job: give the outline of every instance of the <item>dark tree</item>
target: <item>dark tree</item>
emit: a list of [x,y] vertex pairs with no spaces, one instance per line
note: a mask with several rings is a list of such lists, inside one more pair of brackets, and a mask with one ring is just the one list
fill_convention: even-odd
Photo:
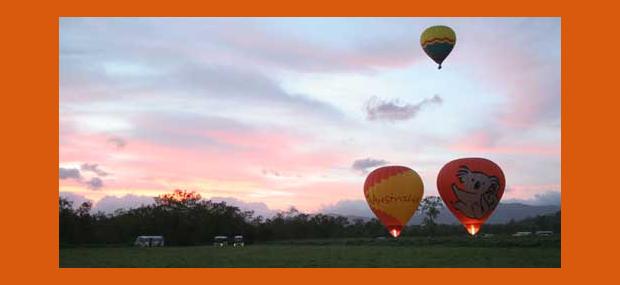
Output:
[[191,191],[176,189],[171,193],[167,194],[163,194],[159,196],[154,198],[156,205],[160,206],[175,207],[180,207],[178,206],[186,207],[190,207],[194,206],[198,204],[202,198],[200,194],[196,193],[195,191]]
[[434,234],[437,225],[436,220],[439,214],[440,214],[440,210],[444,207],[443,202],[441,198],[436,196],[431,196],[424,198],[421,202],[420,206],[420,210],[424,217],[422,225],[430,234]]
[[[186,245],[209,244],[215,235],[243,235],[248,243],[256,241],[287,240],[352,237],[359,238],[373,238],[386,235],[385,227],[376,219],[356,219],[350,220],[343,216],[303,213],[294,208],[278,213],[274,217],[263,218],[250,211],[244,211],[223,202],[218,203],[208,200],[204,200],[195,192],[176,190],[174,192],[156,197],[154,204],[146,205],[131,209],[118,209],[112,214],[92,213],[92,204],[89,202],[74,206],[73,203],[63,198],[59,199],[59,214],[60,246],[69,246],[92,244],[132,244],[138,235],[163,235],[168,245]],[[436,220],[444,204],[439,197],[427,197],[421,202],[420,211],[425,217],[422,225],[410,225],[403,229],[402,236],[434,235],[453,236],[464,235],[462,225],[453,225],[437,224]],[[511,234],[518,231],[551,230],[558,234],[561,229],[561,215],[558,211],[556,214],[533,217],[504,224],[490,224],[485,226],[488,233]]]

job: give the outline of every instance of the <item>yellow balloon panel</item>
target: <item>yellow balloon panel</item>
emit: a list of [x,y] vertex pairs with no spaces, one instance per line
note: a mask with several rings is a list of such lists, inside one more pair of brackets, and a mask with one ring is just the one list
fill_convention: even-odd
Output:
[[422,34],[420,38],[420,44],[424,47],[429,44],[432,44],[436,42],[449,42],[453,44],[456,42],[456,35],[454,31],[450,27],[444,26],[434,26],[425,30]]
[[423,195],[423,181],[415,171],[411,170],[387,177],[372,185],[366,192],[366,198],[371,208],[376,214],[380,213],[388,215],[402,225],[406,224],[417,209]]

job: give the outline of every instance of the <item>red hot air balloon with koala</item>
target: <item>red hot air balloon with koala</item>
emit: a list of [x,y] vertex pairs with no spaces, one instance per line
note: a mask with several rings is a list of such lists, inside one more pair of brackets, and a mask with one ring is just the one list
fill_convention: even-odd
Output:
[[504,191],[505,185],[505,179],[504,174],[499,166],[490,160],[482,158],[462,158],[447,163],[440,171],[437,180],[437,186],[440,195],[445,204],[452,213],[465,227],[469,234],[474,235],[479,231],[481,226],[492,214],[498,205]]
[[364,186],[364,193],[369,206],[377,217],[393,237],[398,237],[402,229],[407,223],[417,209],[423,195],[423,183],[421,177],[413,170],[407,167],[401,166],[387,166],[376,169],[367,176]]

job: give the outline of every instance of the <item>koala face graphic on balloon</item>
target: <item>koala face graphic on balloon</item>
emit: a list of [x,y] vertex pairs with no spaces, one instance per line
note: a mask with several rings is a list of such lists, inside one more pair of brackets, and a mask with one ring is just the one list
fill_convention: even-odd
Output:
[[452,184],[452,189],[458,200],[454,204],[455,208],[468,217],[478,219],[482,217],[487,213],[495,208],[499,201],[497,194],[499,186],[499,181],[497,177],[493,176],[489,176],[482,172],[472,171],[466,166],[461,166],[457,173],[457,176],[463,187],[459,188],[456,184]]

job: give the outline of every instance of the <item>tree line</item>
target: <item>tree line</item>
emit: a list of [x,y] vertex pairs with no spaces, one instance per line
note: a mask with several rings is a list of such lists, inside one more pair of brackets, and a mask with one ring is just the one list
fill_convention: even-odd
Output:
[[[215,235],[243,235],[249,243],[276,240],[387,236],[387,231],[377,219],[366,220],[341,216],[302,213],[294,208],[281,212],[270,218],[255,215],[253,211],[243,211],[237,207],[204,199],[197,193],[175,189],[173,193],[161,195],[154,198],[154,204],[131,209],[120,209],[111,214],[106,214],[102,212],[92,213],[92,203],[86,202],[78,206],[63,197],[59,201],[60,246],[95,244],[130,244],[138,235],[163,235],[168,245],[193,245],[211,243]],[[427,197],[422,201],[419,213],[425,216],[422,225],[411,225],[404,228],[400,236],[439,236],[462,235],[466,232],[461,225],[436,224],[435,220],[443,205],[438,197]],[[520,221],[512,221],[506,224],[490,224],[484,226],[484,233],[509,234],[519,231],[551,230],[560,233],[560,211],[553,215],[540,216]]]

